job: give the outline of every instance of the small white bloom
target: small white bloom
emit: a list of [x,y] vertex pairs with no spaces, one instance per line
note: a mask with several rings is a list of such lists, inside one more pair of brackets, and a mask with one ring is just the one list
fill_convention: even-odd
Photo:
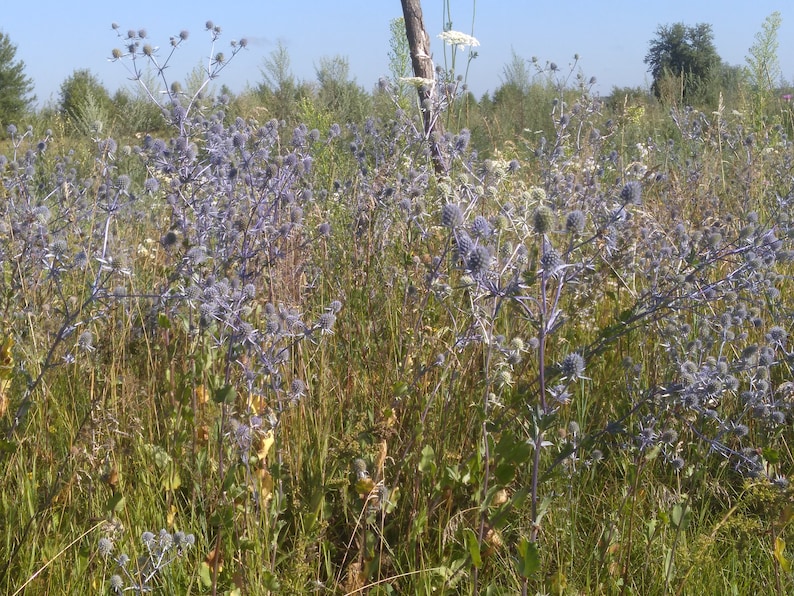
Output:
[[478,47],[480,44],[478,40],[472,36],[458,31],[449,30],[441,33],[438,37],[443,40],[447,44],[453,46],[465,46]]
[[422,86],[431,87],[435,86],[435,80],[421,77],[401,77],[400,81],[417,88],[421,88]]

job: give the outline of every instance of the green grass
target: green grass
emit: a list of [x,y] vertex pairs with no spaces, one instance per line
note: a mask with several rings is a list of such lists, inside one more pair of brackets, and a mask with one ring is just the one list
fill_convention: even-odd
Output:
[[[287,374],[305,381],[306,394],[279,413],[276,429],[255,434],[250,460],[239,458],[229,421],[233,412],[276,410],[272,394],[251,395],[236,363],[247,357],[197,331],[189,310],[153,310],[152,293],[178,271],[179,260],[158,242],[170,226],[162,194],[145,198],[144,218],[112,220],[110,239],[126,249],[129,294],[91,321],[95,349],[68,362],[61,359],[75,337],[66,338],[47,362],[65,308],[85,301],[97,264],[60,288],[26,277],[32,286],[3,296],[2,336],[15,338],[3,422],[4,437],[31,380],[44,370],[25,420],[2,442],[0,493],[0,591],[10,594],[106,594],[117,565],[97,552],[100,537],[113,540],[113,555],[128,553],[132,567],[147,550],[140,538],[144,531],[192,532],[197,542],[155,576],[156,593],[303,593],[368,594],[429,593],[677,594],[788,593],[794,583],[781,542],[791,543],[792,490],[738,475],[703,442],[680,431],[685,468],[675,473],[659,448],[641,452],[633,445],[650,392],[676,377],[664,329],[670,322],[708,328],[731,298],[646,316],[636,307],[651,282],[605,258],[607,243],[598,233],[575,254],[588,265],[586,283],[566,287],[560,302],[566,324],[547,339],[545,365],[527,348],[515,363],[492,342],[456,346],[466,332],[527,342],[538,334],[537,323],[515,304],[479,293],[450,263],[453,238],[439,223],[438,212],[450,193],[478,195],[477,210],[497,220],[500,255],[524,243],[532,260],[545,250],[531,225],[532,203],[523,216],[496,217],[504,203],[522,204],[533,186],[543,186],[564,225],[564,177],[584,181],[588,162],[616,149],[619,160],[601,182],[618,190],[632,161],[665,174],[665,179],[645,178],[643,205],[632,213],[639,226],[671,237],[678,221],[702,231],[719,222],[725,241],[737,236],[751,210],[767,223],[781,215],[773,197],[791,192],[791,147],[780,149],[771,127],[769,141],[726,146],[716,128],[691,141],[677,134],[670,149],[664,144],[675,124],[655,112],[645,120],[635,111],[608,134],[597,113],[582,116],[583,130],[599,127],[605,135],[599,143],[562,141],[564,159],[557,162],[530,153],[534,138],[509,149],[523,164],[517,173],[499,174],[492,162],[482,189],[460,162],[450,179],[419,184],[427,234],[419,233],[396,204],[378,194],[387,186],[409,195],[406,165],[422,164],[409,141],[376,164],[377,144],[367,148],[369,172],[362,173],[344,140],[317,147],[310,184],[317,199],[305,213],[307,233],[326,219],[335,231],[329,238],[287,245],[289,258],[274,264],[262,278],[248,320],[264,329],[268,301],[317,317],[333,299],[343,301],[332,334],[290,345]],[[584,378],[571,385],[572,399],[549,416],[537,414],[542,374],[560,380],[554,365],[582,346],[591,346]],[[766,436],[760,424],[751,428],[772,472],[791,474],[790,428]],[[756,304],[769,320],[785,326],[791,311],[789,266],[778,266],[780,301]],[[728,254],[703,268],[689,260],[703,285],[733,270]],[[536,266],[521,280],[537,300],[554,297],[555,280],[542,291]],[[331,117],[304,104],[302,114],[325,134]],[[73,145],[82,156],[93,150],[85,141],[57,138],[51,152]],[[137,185],[147,176],[132,158],[117,168],[133,172]],[[557,447],[575,443],[578,457],[558,459]],[[650,133],[657,136],[647,159],[636,153]],[[78,165],[98,181],[102,161]],[[535,455],[533,444],[541,436],[556,444]],[[519,544],[537,544],[522,568]],[[626,260],[641,253],[638,243],[622,246]],[[659,292],[674,292],[673,278],[664,278]],[[97,209],[91,230],[102,229],[103,214]],[[2,275],[12,278],[14,263],[5,261]],[[791,375],[785,362],[776,384]],[[618,420],[622,432],[602,432]]]

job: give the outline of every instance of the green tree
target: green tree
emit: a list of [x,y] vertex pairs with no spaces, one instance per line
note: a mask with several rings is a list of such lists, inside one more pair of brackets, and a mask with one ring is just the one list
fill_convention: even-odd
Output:
[[532,83],[532,75],[529,68],[527,60],[521,57],[516,53],[515,49],[511,48],[511,60],[503,68],[502,82],[504,86],[512,86],[516,88],[524,94],[527,94]]
[[342,56],[337,55],[332,57],[322,57],[315,67],[316,78],[319,86],[317,96],[318,102],[320,107],[335,115],[339,122],[362,122],[366,117],[372,99],[350,76],[348,59]]
[[21,117],[35,98],[31,93],[33,89],[33,81],[24,74],[25,65],[23,61],[16,59],[17,46],[13,44],[8,36],[0,31],[0,123],[4,129],[6,125],[14,123]]
[[775,11],[766,18],[762,26],[762,30],[755,35],[755,43],[749,48],[749,54],[745,59],[747,65],[745,69],[746,78],[750,86],[753,98],[752,112],[756,118],[763,118],[778,86],[780,85],[782,74],[777,54],[778,48],[778,31],[782,23],[781,13]]
[[112,113],[112,101],[108,92],[96,76],[87,69],[77,69],[61,84],[59,96],[59,109],[67,118],[80,134],[99,133],[108,124]]
[[257,86],[256,91],[270,114],[278,120],[288,120],[295,117],[297,106],[301,99],[311,94],[308,85],[297,82],[291,68],[291,60],[287,49],[283,42],[279,41],[276,48],[263,60],[260,70],[263,81]]
[[411,63],[410,50],[405,31],[405,24],[403,16],[390,20],[389,25],[390,29],[389,50],[388,55],[389,65],[389,69],[395,94],[399,101],[404,106],[408,96],[409,88],[405,82],[400,79],[411,76]]
[[672,25],[660,25],[657,29],[655,38],[650,41],[649,50],[644,60],[653,78],[652,89],[655,95],[662,100],[682,101],[690,104],[698,102],[713,104],[716,100],[719,90],[719,81],[720,67],[722,62],[714,44],[711,25],[703,23],[691,27],[679,22]]

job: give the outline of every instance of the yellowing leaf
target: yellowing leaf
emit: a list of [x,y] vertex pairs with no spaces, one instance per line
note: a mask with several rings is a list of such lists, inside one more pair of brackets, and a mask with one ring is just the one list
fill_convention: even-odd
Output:
[[0,381],[0,419],[6,414],[8,408],[9,402],[8,398],[6,397],[7,381]]
[[777,561],[780,565],[782,570],[787,573],[791,571],[791,562],[786,558],[784,553],[786,544],[782,538],[778,537],[775,539],[774,552],[774,556]]
[[8,408],[9,400],[6,393],[11,383],[11,378],[13,373],[14,363],[13,355],[11,351],[13,346],[13,338],[9,336],[4,340],[0,346],[0,417],[4,416]]
[[181,478],[179,472],[176,470],[172,470],[171,472],[166,474],[163,479],[162,484],[163,489],[169,491],[175,491],[179,489],[181,485]]
[[371,492],[374,488],[375,484],[372,478],[368,476],[365,476],[357,481],[355,484],[355,489],[357,494],[359,494],[362,498],[366,498]]
[[172,505],[171,505],[168,511],[167,516],[167,523],[169,527],[173,527],[174,525],[175,520],[177,512],[176,506]]
[[261,393],[250,393],[248,397],[247,403],[247,407],[252,411],[258,413],[263,412],[267,407],[267,400],[265,395]]
[[205,405],[209,400],[209,394],[205,386],[203,384],[196,387],[195,392],[196,396],[196,400],[199,405]]
[[256,469],[255,475],[259,481],[260,498],[263,502],[267,502],[272,496],[274,486],[274,482],[271,474],[265,469]]
[[11,351],[14,343],[13,338],[9,336],[5,338],[0,348],[0,379],[9,379],[13,371],[14,361],[13,355]]
[[272,430],[268,430],[266,433],[259,435],[256,445],[256,450],[257,456],[260,461],[265,461],[270,449],[274,443],[274,434]]

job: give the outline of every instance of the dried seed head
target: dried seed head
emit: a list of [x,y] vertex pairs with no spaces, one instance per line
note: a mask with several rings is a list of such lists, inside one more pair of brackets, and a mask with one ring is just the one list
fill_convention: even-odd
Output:
[[535,231],[539,234],[544,234],[550,231],[554,224],[554,215],[552,211],[549,207],[541,205],[542,206],[537,207],[533,214],[533,226]]

